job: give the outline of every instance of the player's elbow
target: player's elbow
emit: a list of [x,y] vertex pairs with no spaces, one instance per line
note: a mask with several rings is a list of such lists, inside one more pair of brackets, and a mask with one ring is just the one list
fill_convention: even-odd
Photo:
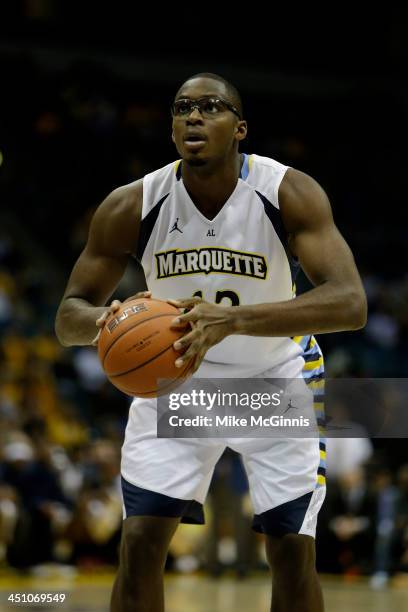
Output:
[[63,330],[58,320],[59,319],[56,319],[54,329],[57,339],[62,346],[66,347],[70,346],[67,340],[65,339]]
[[361,289],[354,291],[349,295],[347,300],[348,306],[347,311],[349,316],[350,322],[350,330],[356,330],[361,329],[365,327],[367,320],[367,301],[365,293],[362,287]]
[[62,346],[67,347],[71,345],[68,340],[66,330],[66,326],[64,323],[64,317],[61,306],[56,315],[54,327],[55,333],[58,340]]

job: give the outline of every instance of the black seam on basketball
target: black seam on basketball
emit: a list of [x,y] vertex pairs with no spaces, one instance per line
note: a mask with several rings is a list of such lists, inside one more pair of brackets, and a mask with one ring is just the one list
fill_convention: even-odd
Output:
[[129,331],[135,328],[143,323],[154,319],[163,317],[168,316],[177,316],[170,313],[166,313],[164,314],[153,315],[147,319],[144,319],[141,321],[136,322],[135,324],[127,328],[120,335],[116,337],[108,347],[103,358],[102,367],[104,367],[105,361],[108,354],[111,349],[118,340]]
[[[178,384],[174,388],[175,383],[185,377],[184,376],[180,376],[170,381],[172,382],[164,387],[159,388],[141,392],[139,392],[135,396],[135,392],[124,388],[117,389],[133,397],[138,397],[144,399],[154,399],[166,394],[166,390],[171,391],[175,388],[177,388]],[[160,396],[156,394],[160,392]]]
[[180,373],[177,377],[171,380],[168,384],[163,387],[160,387],[156,389],[152,389],[147,391],[140,392],[140,394],[135,396],[133,391],[127,390],[122,386],[122,391],[129,394],[134,397],[139,397],[149,399],[154,399],[154,397],[148,397],[147,394],[156,393],[159,391],[161,392],[172,385],[178,380],[184,377],[184,375],[188,372],[191,367],[191,363],[189,361],[184,369]]
[[168,350],[173,347],[174,342],[173,342],[165,348],[160,352],[156,354],[152,357],[143,363],[127,371],[116,374],[109,374],[108,376],[111,378],[118,378],[132,372],[141,368],[155,360],[158,356],[159,357]]

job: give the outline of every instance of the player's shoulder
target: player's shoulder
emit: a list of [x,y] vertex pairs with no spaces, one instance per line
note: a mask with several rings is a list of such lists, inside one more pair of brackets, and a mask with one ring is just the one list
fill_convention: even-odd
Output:
[[332,217],[331,206],[327,194],[319,183],[311,176],[299,170],[293,169],[289,169],[282,182],[279,191],[279,197],[280,207],[284,222],[288,231],[293,231],[297,228],[304,227],[312,222],[316,226],[326,224],[332,222]]
[[312,177],[304,172],[290,166],[284,164],[272,158],[253,154],[255,155],[250,156],[252,160],[251,168],[248,177],[248,183],[252,185],[256,190],[264,195],[275,207],[280,208],[284,201],[289,201],[293,202],[300,201],[307,202],[312,199],[325,199],[325,192],[319,183]]
[[141,208],[143,199],[143,180],[139,179],[130,183],[117,187],[109,194],[102,204],[102,208],[111,214],[119,214],[126,213],[127,210],[137,210]]
[[111,191],[98,207],[94,213],[91,225],[88,244],[92,246],[99,245],[98,249],[107,249],[108,245],[113,246],[124,252],[132,252],[133,247],[136,242],[141,215],[142,203],[142,181],[138,180],[131,183],[120,186]]
[[141,214],[143,198],[143,185],[142,180],[138,180],[131,183],[120,186],[112,190],[96,209],[93,219],[93,227],[98,228],[114,227],[125,228],[129,223],[129,219],[133,219],[137,222],[140,218]]
[[295,168],[289,168],[281,185],[279,191],[279,197],[281,201],[285,200],[300,201],[318,200],[327,197],[321,185],[311,176]]
[[114,200],[119,201],[123,201],[134,200],[143,197],[143,179],[139,179],[130,183],[122,185],[116,188],[111,192],[110,197]]

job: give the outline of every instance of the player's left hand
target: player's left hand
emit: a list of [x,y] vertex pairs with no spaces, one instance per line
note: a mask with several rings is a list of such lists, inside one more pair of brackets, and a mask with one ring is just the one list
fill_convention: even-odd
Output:
[[185,349],[184,354],[175,361],[176,367],[183,367],[190,359],[194,359],[193,372],[197,370],[201,363],[207,351],[213,346],[217,344],[230,334],[233,333],[233,329],[231,307],[226,307],[206,302],[197,296],[191,298],[176,300],[167,300],[168,302],[182,310],[186,311],[174,320],[170,326],[174,329],[179,329],[185,327],[188,323],[192,329],[174,343],[174,348],[177,350]]

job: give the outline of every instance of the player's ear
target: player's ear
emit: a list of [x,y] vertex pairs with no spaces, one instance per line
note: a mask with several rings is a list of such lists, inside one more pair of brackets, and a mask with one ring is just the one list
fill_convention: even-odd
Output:
[[238,141],[244,140],[246,138],[247,134],[247,123],[245,120],[241,120],[237,122],[236,129],[236,134],[235,136]]
[[175,142],[174,129],[172,129],[172,132],[171,137],[174,144]]

